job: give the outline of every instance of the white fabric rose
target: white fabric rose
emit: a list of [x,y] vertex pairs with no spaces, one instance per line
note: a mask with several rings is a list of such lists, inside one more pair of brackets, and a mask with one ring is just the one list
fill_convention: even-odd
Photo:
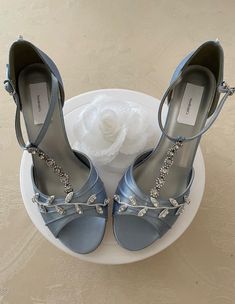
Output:
[[76,120],[70,128],[73,134],[74,143],[72,147],[86,154],[99,166],[107,165],[118,170],[123,170],[140,153],[155,146],[160,134],[157,119],[157,112],[151,112],[141,105],[130,101],[123,101],[117,100],[112,97],[105,95],[100,95],[91,102],[83,107],[77,114]]

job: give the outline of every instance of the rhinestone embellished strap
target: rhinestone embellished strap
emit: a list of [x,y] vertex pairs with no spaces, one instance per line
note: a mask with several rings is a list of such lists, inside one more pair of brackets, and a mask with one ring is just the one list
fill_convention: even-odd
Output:
[[55,174],[59,177],[60,182],[63,184],[66,195],[63,203],[58,204],[54,204],[55,196],[56,195],[52,195],[47,198],[46,202],[40,201],[40,193],[35,193],[32,199],[32,202],[37,204],[41,213],[47,213],[52,207],[58,214],[62,215],[66,214],[66,209],[63,207],[70,205],[74,206],[75,210],[78,214],[83,214],[83,210],[82,206],[95,207],[97,214],[103,214],[103,208],[109,204],[109,199],[105,199],[103,203],[99,203],[96,201],[97,199],[95,194],[92,194],[85,203],[83,202],[74,202],[76,203],[71,202],[74,194],[72,186],[70,182],[70,176],[58,165],[54,159],[40,149],[35,147],[30,147],[26,150],[31,154],[36,155],[37,157],[45,162],[47,166],[51,168]]
[[118,210],[119,215],[120,214],[126,211],[129,207],[133,208],[137,210],[137,216],[143,217],[142,216],[146,215],[147,211],[150,210],[160,211],[159,215],[158,213],[158,218],[164,218],[168,215],[171,210],[176,210],[176,211],[175,215],[179,215],[183,213],[185,208],[185,206],[190,204],[190,200],[188,196],[184,195],[183,199],[183,203],[179,203],[176,199],[172,198],[169,199],[170,206],[165,206],[161,205],[154,200],[153,205],[154,206],[142,205],[138,204],[136,199],[133,195],[128,198],[128,202],[125,202],[121,201],[120,196],[116,194],[114,196],[114,201],[121,205]]
[[72,205],[75,207],[75,211],[79,214],[83,214],[83,210],[82,206],[96,207],[95,208],[98,214],[103,214],[103,208],[109,204],[109,199],[105,199],[103,203],[99,203],[96,201],[97,199],[95,194],[92,194],[85,203],[83,202],[74,202],[76,203],[71,202],[74,194],[72,186],[70,182],[70,177],[62,168],[62,167],[58,165],[54,159],[40,149],[35,147],[30,147],[26,150],[31,154],[36,155],[37,157],[45,162],[47,166],[51,168],[55,174],[59,177],[60,182],[63,184],[66,195],[63,203],[61,203],[58,205],[54,204],[55,195],[49,196],[46,202],[40,201],[40,193],[35,193],[32,199],[32,202],[37,204],[41,213],[46,213],[52,208],[61,215],[63,215],[67,212],[64,206]]
[[174,159],[178,151],[183,145],[183,140],[179,139],[178,141],[174,143],[172,147],[169,148],[167,152],[158,176],[155,181],[155,185],[150,191],[150,200],[153,206],[143,205],[139,205],[136,200],[134,196],[129,196],[129,202],[122,202],[119,195],[115,194],[113,199],[122,206],[119,207],[118,213],[122,213],[126,211],[128,207],[135,208],[137,209],[137,216],[144,216],[148,210],[153,210],[160,211],[157,218],[165,218],[169,214],[171,210],[176,210],[175,215],[183,214],[186,205],[190,203],[190,201],[187,195],[184,195],[183,199],[183,203],[179,203],[175,198],[169,198],[170,206],[165,206],[159,203],[158,198],[160,194],[160,191],[164,185],[166,181],[167,176],[174,162]]
[[64,188],[64,192],[68,194],[71,193],[73,193],[73,189],[71,184],[70,181],[70,176],[66,173],[64,171],[56,162],[53,158],[49,157],[49,155],[44,152],[40,149],[36,147],[30,147],[26,150],[31,154],[36,155],[37,157],[45,162],[47,166],[51,168],[55,174],[59,177],[60,182],[63,184]]
[[[91,207],[95,207],[97,213],[99,214],[103,214],[103,207],[106,207],[110,202],[109,198],[105,199],[103,203],[99,203],[97,202],[97,198],[95,194],[93,194],[88,198],[86,202],[71,202],[72,198],[72,195],[67,195],[63,203],[58,204],[54,204],[55,197],[54,195],[47,198],[48,199],[44,202],[40,200],[40,195],[39,193],[35,193],[32,199],[32,202],[38,205],[39,209],[41,213],[46,213],[52,210],[53,211],[54,210],[61,215],[65,215],[67,211],[64,207],[69,206],[74,206],[76,213],[81,214],[79,215],[83,214],[83,207],[86,206]],[[71,194],[72,192],[68,193]]]
[[183,146],[183,144],[182,140],[178,140],[168,151],[167,150],[166,157],[163,162],[163,166],[160,169],[160,173],[158,177],[157,177],[155,181],[155,185],[150,191],[150,197],[153,204],[154,205],[158,205],[157,199],[159,196],[161,188],[163,187],[166,181],[167,176],[169,173],[170,169],[174,162],[174,158],[179,149]]

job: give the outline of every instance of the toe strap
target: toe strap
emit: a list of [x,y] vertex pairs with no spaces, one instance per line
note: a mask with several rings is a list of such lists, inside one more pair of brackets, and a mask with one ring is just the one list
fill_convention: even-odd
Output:
[[96,202],[96,206],[99,206],[99,212],[97,212],[96,208],[93,206],[85,207],[85,205],[78,205],[81,206],[77,211],[76,207],[72,206],[67,208],[63,207],[64,208],[64,212],[65,213],[61,214],[56,211],[57,212],[53,212],[43,213],[42,215],[46,224],[55,237],[58,237],[59,232],[68,224],[72,221],[76,219],[80,218],[84,216],[95,217],[100,217],[105,218],[107,217],[106,212],[106,205],[104,204],[97,204]]
[[32,202],[37,205],[47,227],[48,227],[55,237],[58,237],[59,232],[68,224],[72,221],[81,217],[87,216],[92,217],[96,217],[107,218],[108,214],[108,209],[109,199],[108,199],[104,188],[103,183],[99,177],[94,167],[91,168],[91,173],[88,180],[80,190],[76,192],[71,192],[66,195],[66,197],[55,197],[54,195],[48,196],[42,193],[37,187],[34,182],[33,173],[33,167],[32,170],[32,179],[35,193],[32,198]]
[[54,218],[53,220],[47,222],[45,221],[49,219],[47,217],[45,220],[45,216],[43,216],[46,224],[55,237],[57,238],[59,233],[67,224],[76,219],[79,217],[78,214],[74,213],[72,214],[61,217]]
[[57,237],[60,231],[69,223],[74,220],[84,216],[97,217],[107,218],[108,213],[107,208],[109,201],[106,197],[105,192],[101,191],[103,192],[95,193],[89,196],[82,196],[78,193],[74,194],[74,197],[68,202],[63,201],[59,198],[57,199],[52,196],[46,198],[45,195],[39,193],[35,193],[32,199],[33,203],[36,203],[46,224],[55,237]]
[[100,179],[96,170],[89,159],[84,154],[74,151],[75,155],[91,170],[88,178],[80,190],[72,192],[72,190],[64,197],[57,197],[54,195],[48,196],[41,192],[36,185],[34,177],[34,167],[31,168],[31,175],[34,191],[35,192],[31,201],[37,205],[42,216],[46,226],[48,227],[55,237],[57,237],[62,229],[73,220],[86,216],[91,217],[98,217],[107,219],[108,215],[108,208],[109,200],[107,197],[102,180]]
[[149,196],[142,191],[138,187],[133,180],[131,172],[131,168],[129,168],[126,173],[123,177],[119,184],[114,198],[113,214],[116,218],[116,216],[123,216],[130,215],[138,217],[145,220],[155,227],[161,237],[166,231],[170,229],[177,219],[179,215],[183,213],[185,208],[190,202],[188,195],[190,190],[194,175],[192,172],[188,187],[185,190],[181,195],[175,198],[170,198],[166,200],[158,199]]

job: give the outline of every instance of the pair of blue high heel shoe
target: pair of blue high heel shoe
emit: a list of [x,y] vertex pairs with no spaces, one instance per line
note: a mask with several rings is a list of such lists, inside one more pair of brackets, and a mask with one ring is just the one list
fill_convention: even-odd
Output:
[[[118,185],[114,198],[113,211],[113,226],[114,234],[119,244],[128,250],[139,250],[148,246],[161,237],[170,229],[189,202],[189,195],[194,176],[193,162],[201,136],[207,131],[216,119],[228,97],[234,93],[235,89],[228,86],[223,80],[223,51],[219,41],[208,41],[191,53],[179,64],[161,101],[158,114],[158,120],[162,135],[156,148],[139,156],[126,171]],[[74,252],[85,254],[95,250],[103,240],[108,214],[108,206],[109,202],[102,182],[89,158],[80,152],[71,150],[65,130],[62,109],[64,102],[64,90],[61,76],[54,62],[43,52],[29,42],[19,38],[10,48],[9,61],[5,83],[5,89],[13,96],[16,106],[15,126],[17,139],[21,147],[29,152],[32,156],[33,163],[32,170],[32,180],[35,193],[31,202],[36,204],[48,228],[62,243]],[[21,130],[20,117],[21,112],[25,122],[29,143],[25,143]],[[168,102],[168,113],[164,127],[162,121],[161,114],[164,102]],[[221,92],[224,96],[219,100]]]

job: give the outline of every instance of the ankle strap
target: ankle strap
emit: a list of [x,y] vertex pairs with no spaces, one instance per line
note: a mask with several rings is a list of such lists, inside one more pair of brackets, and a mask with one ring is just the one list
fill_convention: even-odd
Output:
[[20,118],[21,110],[21,106],[19,96],[12,83],[9,79],[5,80],[4,82],[5,88],[10,95],[12,95],[16,104],[15,123],[15,130],[17,139],[19,144],[23,149],[27,149],[30,147],[37,147],[43,139],[47,131],[51,121],[53,113],[54,113],[56,103],[59,101],[59,95],[58,82],[54,75],[52,74],[51,73],[51,78],[52,82],[51,87],[51,92],[50,103],[46,117],[44,122],[36,138],[33,143],[26,144],[22,133],[21,122]]
[[175,86],[180,82],[182,78],[182,74],[180,74],[178,78],[170,85],[164,94],[162,98],[159,106],[158,115],[158,120],[159,126],[163,134],[170,140],[175,142],[178,141],[190,141],[195,139],[201,136],[210,128],[217,118],[225,102],[229,96],[233,95],[235,91],[235,87],[230,87],[224,80],[218,88],[219,93],[225,94],[224,95],[219,102],[217,107],[214,112],[208,120],[208,121],[203,129],[198,133],[193,136],[189,137],[185,137],[179,134],[178,136],[174,137],[169,135],[164,128],[162,122],[162,112],[163,106],[167,98]]

